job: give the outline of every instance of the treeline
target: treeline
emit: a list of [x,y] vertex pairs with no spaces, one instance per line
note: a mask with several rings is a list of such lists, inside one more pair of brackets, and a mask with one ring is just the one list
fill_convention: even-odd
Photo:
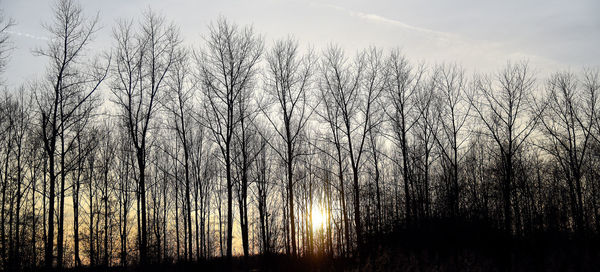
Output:
[[[538,80],[526,62],[509,63],[495,74],[469,75],[457,64],[420,65],[410,61],[400,51],[369,48],[350,55],[334,44],[321,51],[303,49],[293,37],[269,43],[251,27],[237,25],[221,17],[209,25],[202,44],[186,45],[176,25],[154,11],[145,11],[139,20],[120,19],[112,29],[112,47],[100,53],[89,48],[98,29],[98,17],[86,17],[77,1],[57,0],[52,21],[46,24],[48,44],[34,53],[48,60],[45,75],[16,89],[3,91],[0,107],[0,265],[5,270],[42,267],[120,266],[197,261],[236,255],[271,254],[342,257],[357,256],[372,242],[400,230],[418,227],[432,220],[485,223],[506,234],[521,237],[544,231],[592,235],[600,231],[600,77],[597,69],[559,72]],[[3,18],[0,39],[0,67],[5,69],[10,51],[10,19]]]

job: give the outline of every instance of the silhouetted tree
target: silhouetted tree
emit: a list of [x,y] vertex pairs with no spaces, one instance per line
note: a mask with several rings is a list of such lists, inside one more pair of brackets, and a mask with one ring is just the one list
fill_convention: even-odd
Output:
[[221,17],[216,23],[209,25],[209,34],[206,38],[206,44],[198,59],[203,93],[205,97],[203,106],[205,110],[203,123],[210,131],[222,154],[225,167],[227,196],[227,258],[232,259],[232,245],[233,213],[232,206],[233,174],[232,142],[235,131],[239,128],[241,116],[238,107],[238,101],[251,86],[257,71],[257,64],[262,53],[263,47],[262,39],[254,33],[253,29],[249,27],[242,28],[229,22]]
[[168,24],[165,18],[148,9],[140,23],[139,29],[135,29],[132,22],[120,21],[117,27],[113,30],[115,42],[115,62],[112,68],[112,79],[111,89],[115,102],[119,109],[122,120],[126,125],[128,133],[135,150],[138,170],[137,191],[139,198],[139,217],[142,224],[138,230],[140,242],[139,247],[140,261],[143,265],[148,263],[148,240],[146,196],[146,172],[148,152],[148,141],[160,103],[164,96],[167,75],[178,56],[177,49],[180,43],[179,30],[172,24]]
[[462,158],[460,151],[468,137],[468,132],[467,121],[469,121],[471,106],[467,99],[468,91],[467,81],[462,68],[454,64],[438,66],[434,73],[434,86],[439,102],[435,104],[437,108],[437,115],[436,117],[439,121],[439,129],[433,135],[436,143],[441,153],[444,164],[448,170],[447,177],[449,181],[449,190],[447,198],[451,217],[457,217],[460,213],[459,201],[460,199],[459,165]]
[[[96,62],[89,68],[82,64],[85,50],[91,40],[91,36],[96,30],[97,16],[91,20],[86,19],[80,6],[72,0],[60,0],[55,3],[53,22],[45,27],[53,37],[49,42],[47,48],[35,51],[40,55],[48,57],[50,62],[46,79],[47,85],[41,87],[37,96],[38,104],[41,115],[41,132],[45,150],[49,161],[49,199],[47,231],[48,235],[45,250],[45,261],[46,267],[51,267],[53,262],[54,238],[54,209],[56,189],[57,169],[60,176],[57,242],[57,266],[62,268],[64,249],[64,215],[65,181],[68,171],[65,159],[72,146],[73,139],[67,134],[73,124],[87,118],[91,110],[96,105],[93,95],[108,73],[101,63]],[[56,166],[56,156],[60,162]]]
[[514,181],[514,173],[517,153],[522,147],[535,128],[540,115],[533,111],[532,99],[535,83],[528,66],[525,62],[509,64],[500,72],[496,75],[495,80],[488,76],[482,76],[476,79],[475,85],[476,93],[468,98],[485,129],[483,133],[491,138],[496,146],[495,152],[500,164],[502,176],[501,187],[502,194],[505,231],[512,233],[512,215],[511,194]]
[[[266,56],[268,66],[265,78],[266,92],[268,96],[266,104],[261,107],[264,116],[272,126],[276,133],[277,138],[283,142],[282,151],[270,141],[266,141],[285,164],[286,170],[286,184],[287,190],[292,255],[296,255],[296,243],[294,205],[294,167],[295,159],[300,155],[298,149],[300,134],[307,124],[312,112],[309,99],[312,82],[314,59],[311,52],[302,56],[298,50],[298,42],[290,38],[285,40],[278,40]],[[272,108],[275,108],[276,115],[272,115]]]
[[387,66],[389,70],[389,79],[385,91],[385,98],[392,105],[386,111],[392,132],[394,144],[400,149],[401,161],[396,162],[400,167],[403,180],[405,209],[405,220],[409,225],[413,219],[415,208],[412,204],[414,197],[410,190],[413,185],[412,169],[410,155],[410,148],[409,133],[413,127],[416,121],[414,115],[415,108],[414,97],[420,87],[424,72],[422,66],[417,67],[413,67],[398,49],[392,51],[387,60]]

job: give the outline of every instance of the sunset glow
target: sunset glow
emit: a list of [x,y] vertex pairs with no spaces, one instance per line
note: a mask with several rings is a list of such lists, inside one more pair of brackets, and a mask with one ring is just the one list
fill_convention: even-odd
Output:
[[314,205],[312,209],[312,228],[314,232],[318,232],[326,227],[327,220],[327,216],[325,211],[318,206]]

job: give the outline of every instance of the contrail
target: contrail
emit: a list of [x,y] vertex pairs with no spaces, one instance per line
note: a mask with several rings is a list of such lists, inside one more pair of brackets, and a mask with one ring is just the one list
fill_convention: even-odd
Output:
[[320,6],[333,9],[344,12],[351,16],[375,22],[387,24],[392,25],[413,31],[431,35],[435,36],[441,39],[458,39],[457,35],[445,32],[437,31],[421,27],[416,26],[400,21],[392,19],[375,14],[366,13],[354,11],[340,6],[329,4],[324,4],[312,2],[311,1],[310,5]]
[[42,36],[38,36],[27,33],[16,31],[12,31],[8,30],[7,33],[11,34],[28,38],[38,40],[48,41],[49,39],[49,38]]

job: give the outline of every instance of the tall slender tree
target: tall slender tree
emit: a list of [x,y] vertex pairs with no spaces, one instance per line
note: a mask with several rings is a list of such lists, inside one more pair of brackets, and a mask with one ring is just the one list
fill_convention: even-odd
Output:
[[135,29],[132,21],[120,21],[118,25],[113,31],[115,42],[115,62],[112,66],[112,79],[111,89],[114,101],[120,110],[120,117],[126,126],[136,154],[138,177],[137,191],[139,199],[139,216],[141,224],[138,230],[140,242],[139,247],[140,262],[143,266],[148,263],[148,237],[146,191],[146,172],[149,149],[149,140],[160,103],[163,98],[166,86],[165,80],[177,57],[176,53],[181,41],[179,35],[179,31],[175,25],[168,23],[164,17],[149,9],[144,14],[143,18],[139,23],[139,29]]
[[[306,56],[298,52],[299,43],[291,38],[277,41],[266,57],[268,66],[264,79],[268,97],[266,103],[260,107],[264,116],[272,126],[278,137],[284,144],[282,150],[269,141],[266,141],[273,149],[283,162],[286,168],[286,184],[289,209],[289,219],[291,234],[292,255],[296,255],[296,243],[294,205],[294,165],[296,158],[300,155],[299,148],[300,137],[310,118],[312,111],[310,103],[310,98],[313,79],[315,61],[311,50]],[[273,109],[277,113],[273,116]]]
[[[64,249],[64,217],[65,179],[68,170],[65,159],[73,141],[69,139],[67,134],[73,123],[87,117],[90,111],[95,105],[93,95],[107,75],[107,70],[102,64],[96,63],[89,68],[83,62],[84,52],[97,28],[98,15],[91,20],[85,19],[81,6],[71,0],[58,0],[54,6],[54,17],[52,23],[45,27],[53,37],[48,43],[47,48],[36,50],[38,54],[50,58],[50,64],[46,79],[48,84],[40,89],[37,98],[39,108],[41,115],[41,135],[44,142],[44,148],[49,160],[49,199],[47,231],[48,235],[45,245],[45,261],[46,267],[51,267],[53,262],[54,234],[54,210],[57,178],[60,177],[59,198],[59,212],[57,238],[57,266],[62,268]],[[56,155],[60,161],[56,165]],[[85,72],[86,69],[93,72]]]
[[491,138],[497,147],[496,154],[500,162],[502,176],[501,185],[504,219],[504,230],[509,233],[513,232],[512,211],[512,203],[511,199],[515,178],[515,170],[517,153],[524,145],[528,137],[532,134],[539,119],[539,112],[533,112],[533,105],[534,79],[527,63],[522,62],[514,64],[510,63],[496,75],[495,82],[490,76],[480,76],[475,83],[476,93],[469,97],[469,101],[485,129],[483,133]]
[[438,98],[437,109],[437,118],[439,121],[439,127],[433,135],[443,160],[449,169],[449,192],[447,197],[450,210],[450,216],[455,217],[459,215],[459,167],[462,157],[459,151],[468,138],[468,123],[471,110],[471,104],[467,101],[468,88],[463,69],[456,65],[441,65],[435,69],[433,77],[436,94]]
[[412,204],[414,197],[410,189],[413,185],[412,168],[410,154],[410,145],[409,134],[416,121],[414,117],[415,107],[414,99],[421,85],[423,78],[424,70],[423,66],[412,67],[407,58],[402,55],[400,51],[397,49],[391,52],[387,60],[387,66],[389,70],[389,79],[386,84],[385,95],[386,98],[392,105],[385,111],[391,127],[393,143],[400,151],[400,161],[395,161],[399,168],[403,179],[405,219],[406,223],[410,225],[414,215],[414,206]]
[[225,168],[227,197],[227,207],[226,254],[229,261],[232,257],[233,209],[232,205],[233,197],[232,193],[233,189],[232,148],[233,135],[240,125],[240,114],[238,108],[238,101],[241,97],[252,85],[257,73],[258,63],[263,51],[263,42],[261,37],[257,35],[251,27],[241,28],[221,17],[214,23],[209,26],[209,33],[206,38],[206,44],[197,59],[199,67],[203,93],[205,97],[204,104],[203,125],[207,127],[220,149]]
[[192,106],[192,101],[196,87],[195,81],[191,74],[189,55],[186,49],[180,49],[174,63],[172,71],[169,77],[169,88],[167,104],[167,108],[174,118],[174,127],[170,126],[175,132],[182,145],[184,157],[183,160],[185,188],[185,201],[187,224],[184,228],[188,239],[186,243],[188,255],[185,257],[190,261],[192,258],[192,247],[191,192],[190,161],[191,144],[189,140],[193,117],[194,110]]

